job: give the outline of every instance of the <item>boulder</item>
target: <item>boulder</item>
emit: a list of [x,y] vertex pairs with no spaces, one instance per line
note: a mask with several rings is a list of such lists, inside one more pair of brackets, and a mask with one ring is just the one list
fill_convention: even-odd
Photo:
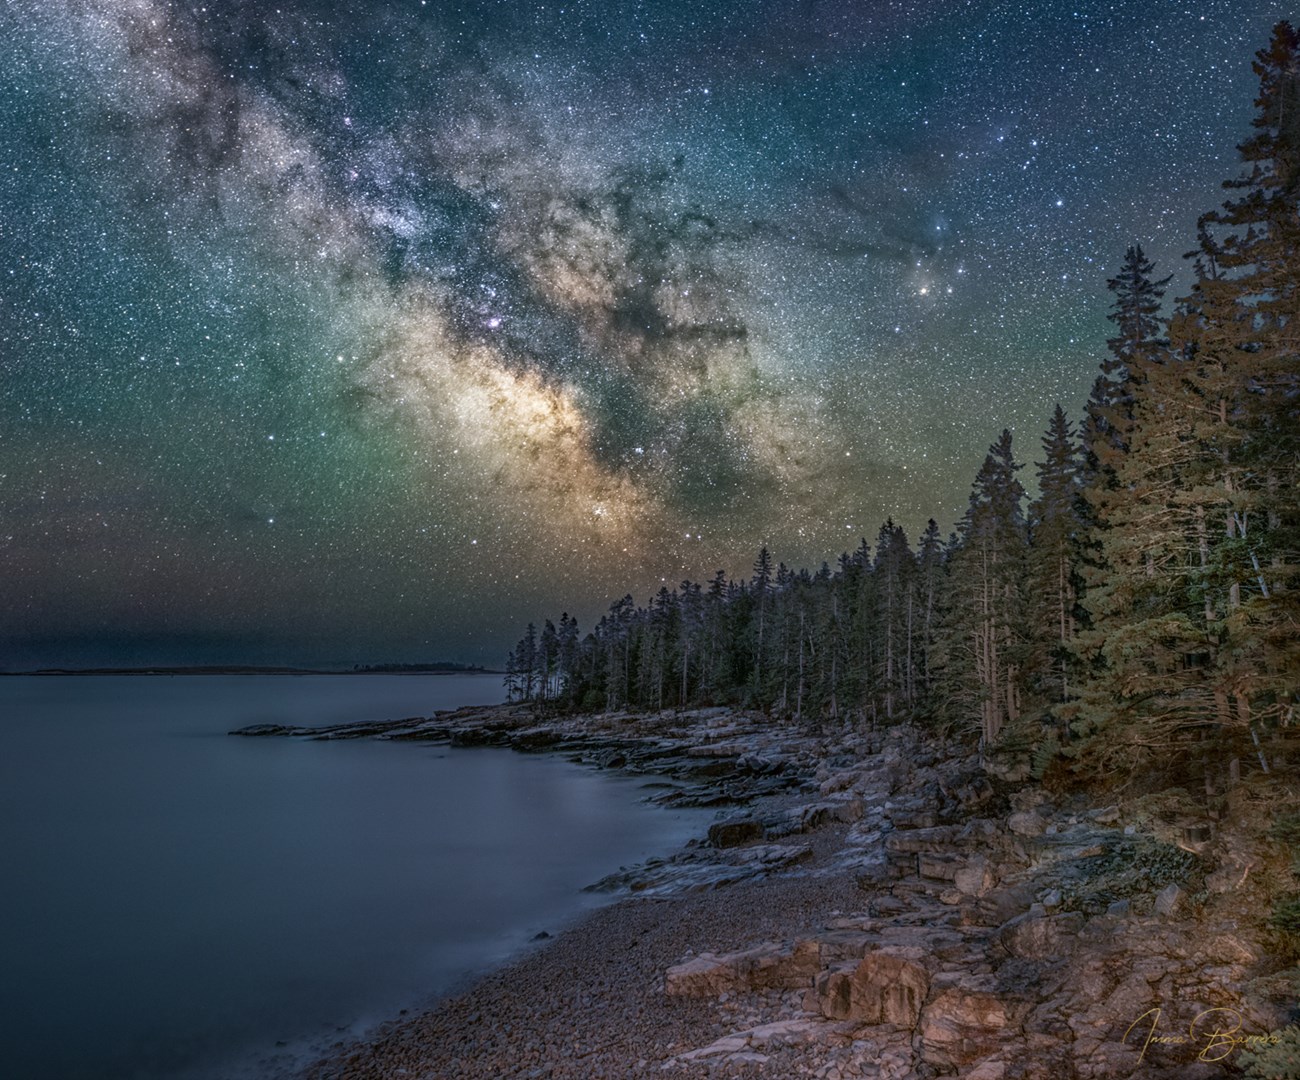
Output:
[[1032,811],[1019,811],[1008,816],[1007,823],[1009,830],[1016,835],[1024,837],[1036,837],[1041,835],[1045,832],[1046,824],[1042,817]]
[[665,975],[664,990],[666,995],[685,997],[715,997],[727,993],[774,989],[796,989],[810,985],[819,968],[819,949],[815,940],[801,940],[790,946],[767,943],[739,952],[721,955],[705,953],[668,969]]
[[999,929],[998,938],[1009,954],[1015,957],[1034,960],[1051,960],[1064,956],[1073,951],[1077,936],[1085,921],[1083,914],[1076,912],[1047,916],[1037,904],[1028,912],[1012,919]]
[[936,827],[938,823],[938,814],[934,808],[926,806],[902,807],[892,810],[889,815],[892,822],[897,829],[904,830],[918,830]]
[[994,874],[986,859],[981,856],[974,856],[956,870],[953,876],[954,889],[966,896],[982,897],[990,891],[995,883]]
[[740,819],[715,823],[708,829],[708,841],[714,848],[726,848],[740,845],[764,837],[764,826],[754,819]]
[[974,913],[980,925],[991,926],[1001,926],[1012,918],[1025,912],[1035,900],[1035,889],[1029,883],[1021,883],[991,890],[979,899]]
[[843,927],[819,932],[815,938],[818,948],[820,966],[827,967],[837,962],[850,961],[855,965],[863,958],[869,946],[875,939],[876,935],[867,930],[851,927]]
[[876,950],[851,967],[843,964],[822,973],[818,976],[811,1004],[824,1016],[839,1020],[850,1020],[869,1025],[883,1024],[908,1030],[915,1027],[929,989],[929,974],[915,959],[886,950]]
[[[516,734],[510,740],[511,747],[520,752],[538,752],[557,748],[563,739],[563,734],[551,728],[536,728]],[[626,757],[621,751],[609,750],[599,756],[598,763],[603,767],[616,768],[626,764]]]
[[828,800],[792,808],[764,821],[764,834],[769,839],[777,839],[796,834],[811,832],[835,822],[852,824],[863,817],[863,801],[859,798],[842,796]]
[[917,855],[919,876],[938,881],[953,881],[957,873],[966,866],[967,859],[960,854],[950,853],[922,852]]
[[992,1056],[1002,1042],[1016,1031],[1026,1010],[1024,1004],[993,991],[992,979],[968,976],[938,994],[924,1009],[920,1018],[921,1050],[924,1061],[942,1068],[963,1068]]

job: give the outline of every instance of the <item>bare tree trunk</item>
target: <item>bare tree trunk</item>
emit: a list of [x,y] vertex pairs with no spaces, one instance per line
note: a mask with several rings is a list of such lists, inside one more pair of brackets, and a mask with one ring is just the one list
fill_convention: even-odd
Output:
[[904,690],[906,703],[910,709],[914,707],[914,673],[913,650],[914,629],[913,625],[914,591],[909,585],[907,609],[906,665]]
[[801,607],[799,615],[799,651],[798,655],[799,675],[797,689],[796,716],[802,718],[802,701],[804,686],[804,613]]

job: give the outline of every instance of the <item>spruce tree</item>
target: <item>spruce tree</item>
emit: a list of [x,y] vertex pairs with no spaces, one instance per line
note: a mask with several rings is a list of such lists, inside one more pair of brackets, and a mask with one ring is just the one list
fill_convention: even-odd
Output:
[[918,686],[918,700],[932,710],[937,670],[934,660],[939,619],[939,603],[944,575],[944,549],[937,522],[931,517],[919,543],[917,555],[917,592],[918,616],[915,623],[916,653],[914,661]]
[[1068,646],[1075,636],[1079,554],[1083,522],[1079,511],[1081,484],[1080,450],[1063,409],[1057,404],[1042,443],[1044,459],[1037,467],[1040,496],[1030,505],[1029,596],[1031,657],[1029,663],[1040,697],[1056,704],[1069,699],[1071,659]]
[[982,746],[992,747],[1005,727],[1020,717],[1024,687],[1025,631],[1023,590],[1026,554],[1025,491],[1015,474],[1022,467],[1014,461],[1011,433],[1005,429],[990,450],[976,477],[961,531],[960,544],[951,556],[949,615],[945,656],[945,689],[965,716],[978,719]]
[[1108,354],[1102,364],[1085,411],[1083,438],[1088,475],[1103,483],[1112,475],[1119,457],[1128,448],[1136,384],[1141,380],[1144,367],[1159,359],[1168,345],[1162,336],[1162,322],[1159,315],[1163,294],[1170,277],[1153,280],[1154,264],[1146,257],[1139,244],[1127,248],[1120,272],[1106,283],[1114,297],[1108,318],[1116,325],[1116,334],[1107,340]]
[[905,532],[890,518],[882,525],[877,538],[873,576],[876,583],[874,620],[880,642],[874,681],[879,687],[880,705],[886,720],[893,720],[899,707],[910,705],[909,682],[906,666],[909,659],[909,615],[908,600],[912,583],[912,556]]
[[1300,37],[1289,23],[1277,23],[1268,46],[1257,53],[1253,68],[1260,80],[1253,135],[1238,147],[1247,172],[1224,185],[1234,196],[1201,221],[1197,284],[1180,327],[1203,382],[1194,388],[1204,400],[1196,435],[1206,451],[1196,482],[1204,490],[1217,489],[1219,511],[1207,576],[1222,608],[1221,646],[1216,655],[1221,711],[1230,710],[1233,724],[1257,742],[1256,719],[1286,722],[1293,715],[1300,672],[1300,613],[1296,594],[1300,569],[1300,283]]

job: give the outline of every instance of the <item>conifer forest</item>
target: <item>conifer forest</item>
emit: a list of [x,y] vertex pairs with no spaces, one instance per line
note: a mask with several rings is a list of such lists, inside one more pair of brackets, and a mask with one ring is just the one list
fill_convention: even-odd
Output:
[[662,588],[642,606],[625,594],[588,630],[566,613],[529,626],[507,661],[510,697],[565,711],[654,710],[736,704],[797,724],[885,724],[910,718],[979,744],[985,753],[1019,753],[1046,779],[1220,784],[1289,767],[1300,740],[1300,90],[1300,34],[1283,21],[1255,58],[1258,87],[1252,127],[1239,145],[1241,170],[1225,181],[1225,202],[1200,216],[1197,236],[1188,238],[1192,283],[1186,296],[1167,296],[1172,268],[1152,265],[1139,242],[1116,254],[1110,289],[1112,336],[1096,343],[1101,367],[1081,417],[1045,402],[1043,436],[1028,446],[992,425],[988,455],[975,473],[965,514],[948,535],[935,520],[916,538],[888,519],[856,548],[811,568],[790,568],[764,546],[747,573]]

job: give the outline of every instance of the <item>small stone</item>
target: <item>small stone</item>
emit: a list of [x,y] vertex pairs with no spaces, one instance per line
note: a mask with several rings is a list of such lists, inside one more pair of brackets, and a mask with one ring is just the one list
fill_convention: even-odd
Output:
[[1129,899],[1123,899],[1112,902],[1108,907],[1106,914],[1111,917],[1124,918],[1129,915],[1131,905]]

